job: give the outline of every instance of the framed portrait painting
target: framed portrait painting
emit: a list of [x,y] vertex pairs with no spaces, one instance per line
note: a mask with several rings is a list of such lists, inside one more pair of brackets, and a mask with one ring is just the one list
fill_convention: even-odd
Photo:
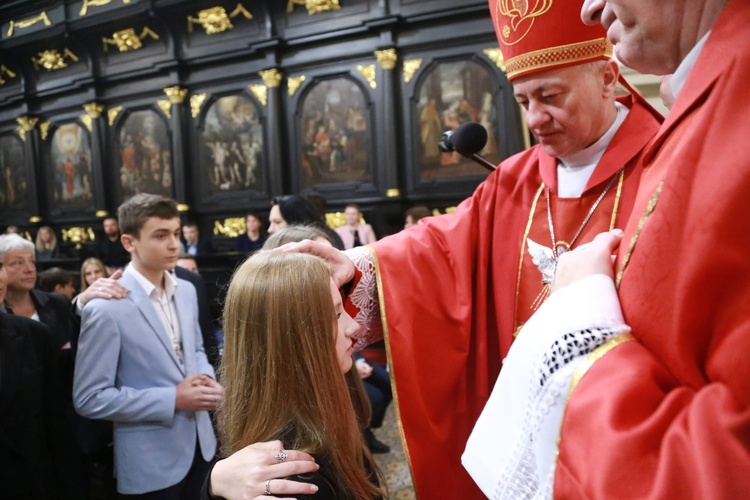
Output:
[[502,102],[497,97],[498,84],[488,69],[476,61],[467,60],[436,63],[421,81],[417,93],[416,128],[416,159],[419,181],[424,182],[440,177],[487,176],[487,170],[456,152],[444,153],[437,148],[444,132],[457,129],[461,124],[469,121],[478,122],[487,130],[488,140],[484,148],[479,154],[495,165],[501,161],[501,147],[499,139],[502,135],[499,130],[499,117],[503,116]]
[[220,194],[247,190],[264,191],[266,184],[263,123],[262,118],[256,105],[249,97],[241,94],[220,97],[213,102],[206,112],[200,137],[200,147],[201,183],[204,197],[211,197]]
[[128,199],[134,195],[143,192],[173,197],[173,192],[171,150],[168,126],[163,117],[154,110],[148,109],[131,112],[123,122],[119,130],[118,145],[120,163],[119,170],[120,187],[123,201]]
[[301,162],[300,184],[302,189],[324,184],[357,183],[372,182],[372,138],[370,112],[363,89],[353,80],[346,77],[337,77],[319,81],[312,86],[303,97],[299,115],[300,158]]
[[29,180],[26,163],[24,144],[16,134],[9,133],[0,135],[0,211],[30,210],[29,191]]
[[88,132],[79,124],[74,122],[59,125],[54,131],[50,145],[49,178],[52,182],[50,184],[52,205],[57,210],[69,207],[91,204],[93,197],[92,162],[90,138]]

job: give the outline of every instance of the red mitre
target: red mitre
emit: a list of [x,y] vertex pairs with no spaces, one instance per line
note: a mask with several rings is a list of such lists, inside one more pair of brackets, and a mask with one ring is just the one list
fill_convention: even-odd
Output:
[[587,26],[580,19],[582,0],[488,0],[493,22],[505,64],[507,77],[511,81],[518,77],[542,71],[580,64],[596,60],[610,59],[613,53],[612,46],[606,38],[606,32],[601,25]]

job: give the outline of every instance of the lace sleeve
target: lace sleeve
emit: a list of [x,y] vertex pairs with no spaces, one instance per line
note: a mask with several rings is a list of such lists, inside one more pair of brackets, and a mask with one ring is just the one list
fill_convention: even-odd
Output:
[[356,269],[354,283],[346,299],[356,310],[354,320],[362,326],[355,349],[360,350],[367,345],[383,338],[383,330],[380,315],[380,309],[378,297],[377,280],[374,256],[370,247],[359,247],[343,252],[352,261]]

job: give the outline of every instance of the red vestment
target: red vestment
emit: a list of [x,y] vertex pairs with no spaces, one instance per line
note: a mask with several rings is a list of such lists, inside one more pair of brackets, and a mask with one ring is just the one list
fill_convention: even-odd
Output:
[[750,217],[750,154],[745,146],[750,129],[747,84],[750,79],[750,4],[745,0],[730,0],[714,27],[665,124],[644,153],[644,173],[632,217],[627,226],[616,269],[624,269],[618,290],[624,315],[636,340],[612,349],[591,367],[571,394],[564,417],[555,480],[555,498],[746,498],[750,492],[750,270],[750,234],[744,222]]
[[[591,240],[597,234],[610,228],[614,211],[617,227],[622,227],[632,209],[640,173],[636,168],[641,151],[659,127],[659,118],[639,101],[629,96],[621,99],[631,110],[602,157],[579,200],[561,200],[556,198],[556,160],[536,146],[505,161],[453,214],[424,220],[416,227],[374,243],[381,312],[395,389],[394,393],[407,457],[411,467],[417,495],[425,499],[484,498],[461,464],[461,456],[468,437],[489,396],[517,326],[530,314],[517,312],[516,300],[536,297],[542,289],[540,271],[532,264],[520,260],[528,226],[530,235],[539,234],[539,243],[549,247],[549,233],[544,195],[538,196],[543,183],[551,187],[555,229],[558,239],[569,239],[575,234],[592,205],[612,177],[625,166],[621,194],[616,181],[577,241],[576,246]],[[524,261],[531,260],[524,249]]]

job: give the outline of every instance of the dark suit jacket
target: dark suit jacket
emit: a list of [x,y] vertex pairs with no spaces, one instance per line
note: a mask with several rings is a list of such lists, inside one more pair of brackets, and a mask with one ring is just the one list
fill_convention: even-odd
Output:
[[[196,255],[203,255],[213,253],[213,248],[210,239],[199,239],[197,243],[197,251]],[[182,240],[184,246],[186,251],[188,250],[188,245],[186,241]]]
[[207,295],[206,285],[204,279],[200,275],[187,270],[179,266],[175,266],[175,273],[176,276],[189,282],[195,287],[197,293],[198,305],[199,321],[203,342],[204,349],[209,362],[214,368],[218,368],[219,356],[218,343],[213,331],[212,320]]
[[35,499],[82,498],[80,460],[58,381],[57,350],[53,336],[45,325],[27,318],[0,313],[0,489],[2,498],[30,498]]

